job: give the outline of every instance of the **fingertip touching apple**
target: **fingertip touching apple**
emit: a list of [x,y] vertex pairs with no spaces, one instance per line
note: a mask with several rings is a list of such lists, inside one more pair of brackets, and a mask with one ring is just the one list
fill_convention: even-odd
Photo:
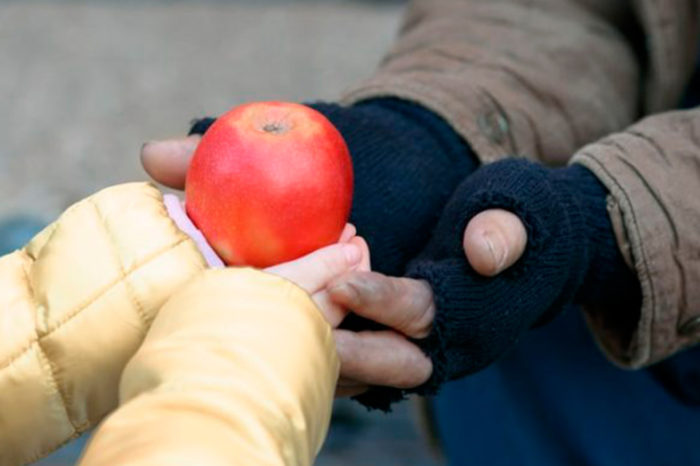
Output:
[[347,146],[340,133],[321,113],[301,104],[281,102],[261,102],[245,104],[234,108],[217,119],[202,138],[191,161],[186,178],[186,206],[188,215],[205,236],[215,251],[228,265],[248,265],[261,268],[293,260],[339,240],[348,219],[352,202],[353,182],[352,164]]

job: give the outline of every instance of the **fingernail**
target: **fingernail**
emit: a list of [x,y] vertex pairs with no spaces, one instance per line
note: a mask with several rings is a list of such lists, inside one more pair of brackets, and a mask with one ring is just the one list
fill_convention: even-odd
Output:
[[342,245],[344,254],[349,265],[356,265],[361,261],[362,257],[362,253],[359,247],[353,244],[346,243]]
[[500,272],[504,267],[508,252],[507,247],[501,239],[502,238],[494,238],[495,235],[490,232],[485,232],[483,236],[483,240],[488,250],[493,262],[491,262],[495,265],[494,270],[495,273]]
[[152,141],[146,141],[148,142],[144,142],[141,147],[141,152],[143,152],[146,147],[150,145]]

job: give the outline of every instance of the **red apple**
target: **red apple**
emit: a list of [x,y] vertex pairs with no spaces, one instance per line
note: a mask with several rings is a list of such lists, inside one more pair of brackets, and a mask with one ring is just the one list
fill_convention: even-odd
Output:
[[348,149],[340,133],[322,114],[304,105],[281,102],[248,103],[234,108],[217,119],[203,137],[191,161],[186,180],[186,209],[189,216],[221,258],[229,265],[248,265],[261,268],[295,259],[338,240],[347,221],[352,201],[353,173]]

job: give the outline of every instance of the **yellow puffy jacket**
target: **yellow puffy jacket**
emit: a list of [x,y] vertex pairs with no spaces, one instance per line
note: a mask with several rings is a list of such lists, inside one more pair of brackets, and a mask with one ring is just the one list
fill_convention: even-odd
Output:
[[311,464],[327,432],[334,387],[339,367],[330,329],[306,293],[288,281],[251,269],[209,270],[193,241],[179,230],[168,216],[158,189],[146,183],[133,183],[108,188],[74,205],[22,249],[0,258],[0,465],[15,465],[37,460],[100,422],[105,416],[120,406],[98,429],[83,455],[81,464],[251,464]]

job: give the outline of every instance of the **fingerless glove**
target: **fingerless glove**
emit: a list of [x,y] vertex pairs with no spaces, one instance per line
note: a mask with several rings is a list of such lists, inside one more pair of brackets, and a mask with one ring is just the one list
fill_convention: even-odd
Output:
[[[434,394],[442,383],[478,371],[495,361],[514,346],[523,333],[534,326],[550,320],[572,303],[611,307],[620,306],[639,306],[641,294],[635,274],[627,267],[617,245],[606,207],[607,190],[590,171],[578,165],[553,170],[524,160],[513,159],[490,164],[479,169],[461,184],[448,203],[429,244],[408,269],[408,276],[428,281],[434,290],[436,313],[431,335],[417,342],[433,361],[434,369],[431,379],[417,391],[426,394]],[[502,208],[515,213],[524,223],[528,238],[525,253],[513,266],[495,277],[489,278],[478,275],[466,260],[462,240],[466,225],[474,215],[490,208]]]

